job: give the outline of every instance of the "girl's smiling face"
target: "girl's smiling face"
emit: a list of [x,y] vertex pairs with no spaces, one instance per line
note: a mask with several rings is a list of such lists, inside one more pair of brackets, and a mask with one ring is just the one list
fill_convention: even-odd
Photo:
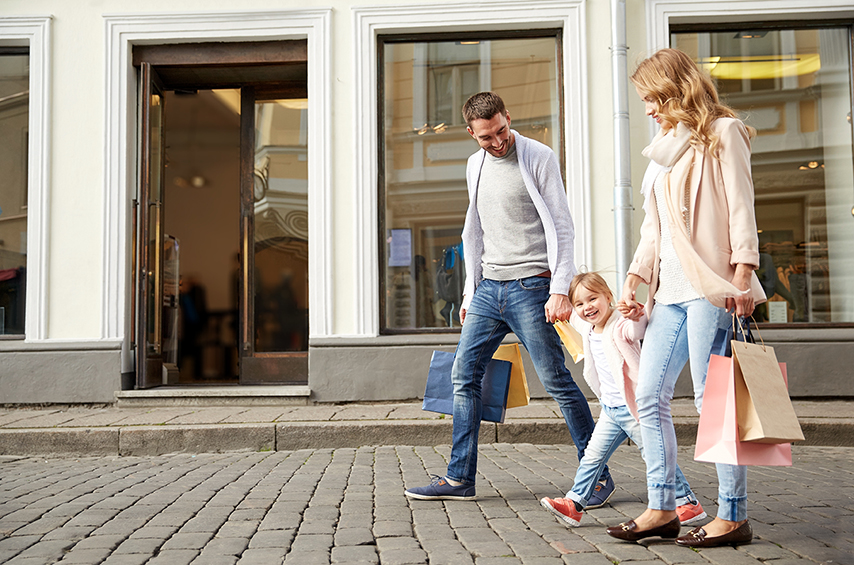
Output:
[[592,291],[581,284],[577,288],[573,298],[573,307],[577,315],[582,319],[593,325],[596,330],[602,330],[610,317],[612,312],[610,301],[611,297],[602,293]]

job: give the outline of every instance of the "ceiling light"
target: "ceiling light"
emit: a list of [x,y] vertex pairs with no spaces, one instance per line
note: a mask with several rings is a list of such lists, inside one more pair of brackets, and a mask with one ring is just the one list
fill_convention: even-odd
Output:
[[735,34],[734,37],[736,39],[751,39],[762,38],[766,36],[768,32],[766,29],[765,31],[759,30],[755,30],[751,31],[742,31]]
[[697,64],[715,78],[727,80],[760,79],[771,79],[812,74],[821,70],[821,61],[819,53],[809,53],[793,55],[730,56],[724,57],[708,57],[697,60]]

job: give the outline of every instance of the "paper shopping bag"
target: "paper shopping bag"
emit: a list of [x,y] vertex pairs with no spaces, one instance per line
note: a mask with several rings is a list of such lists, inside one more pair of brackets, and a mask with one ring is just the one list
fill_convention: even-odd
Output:
[[[699,421],[694,460],[739,465],[791,466],[792,462],[790,443],[771,444],[741,441],[739,437],[736,410],[734,363],[732,358],[715,355],[711,355],[705,386],[702,409]],[[781,371],[785,379],[785,364],[780,364]]]
[[745,441],[774,444],[795,441],[803,441],[804,437],[797,417],[794,411],[773,347],[739,341],[732,341],[732,350],[736,391],[736,407],[740,440]]
[[[454,353],[439,351],[433,351],[422,407],[423,410],[453,415],[454,388],[451,379],[451,373],[455,357]],[[488,363],[482,382],[481,393],[483,409],[482,414],[482,420],[503,423],[506,411],[506,405],[511,369],[511,363],[506,361],[493,359]]]
[[511,370],[509,388],[507,399],[506,408],[511,408],[523,406],[528,406],[530,399],[530,395],[520,350],[519,345],[514,343],[501,345],[492,358],[496,359],[511,362],[512,366]]
[[583,343],[581,336],[568,321],[556,321],[554,326],[563,344],[571,356],[576,364],[584,358]]

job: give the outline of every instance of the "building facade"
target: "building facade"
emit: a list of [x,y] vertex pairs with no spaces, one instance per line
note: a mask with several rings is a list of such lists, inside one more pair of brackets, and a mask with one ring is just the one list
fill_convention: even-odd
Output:
[[[639,153],[655,132],[632,88],[613,80],[612,68],[625,53],[629,72],[642,56],[666,45],[683,49],[714,77],[725,100],[759,133],[753,143],[753,170],[762,264],[758,273],[771,300],[756,312],[762,337],[788,365],[790,392],[797,397],[854,396],[849,367],[854,363],[854,159],[852,136],[852,48],[854,9],[846,0],[731,0],[495,1],[479,3],[335,0],[331,2],[155,0],[142,5],[125,0],[79,3],[54,0],[5,0],[0,18],[0,403],[106,403],[149,391],[252,390],[253,384],[277,387],[319,402],[399,400],[422,396],[431,351],[456,345],[465,251],[460,239],[467,202],[464,162],[478,147],[466,132],[459,109],[469,94],[493,89],[506,100],[514,130],[552,146],[561,162],[576,233],[576,263],[618,284],[620,255],[635,246],[643,212],[639,186],[647,162]],[[632,209],[629,238],[616,228],[615,163],[629,163],[616,147],[629,147]],[[621,131],[615,106],[627,99],[629,127]],[[531,374],[532,395],[545,395]]]

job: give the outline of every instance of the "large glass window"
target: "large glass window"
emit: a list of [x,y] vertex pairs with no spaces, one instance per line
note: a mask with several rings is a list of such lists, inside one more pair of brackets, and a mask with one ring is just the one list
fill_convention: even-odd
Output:
[[854,170],[852,156],[851,27],[774,28],[757,26],[746,29],[672,33],[672,45],[692,55],[715,79],[724,98],[758,134],[751,147],[761,259],[759,275],[770,301],[756,310],[760,320],[772,323],[854,323]]
[[494,91],[504,99],[514,130],[549,145],[561,156],[561,127],[560,36],[558,31],[541,32],[504,38],[462,37],[423,41],[390,37],[380,37],[381,79],[380,117],[382,126],[380,159],[381,253],[383,328],[384,332],[424,330],[440,331],[459,326],[459,309],[462,298],[465,252],[460,241],[468,200],[465,176],[466,159],[480,148],[467,132],[460,110],[469,96],[481,91]]
[[29,87],[29,57],[27,48],[6,47],[0,49],[0,150],[0,335],[24,335],[27,255],[27,231]]

